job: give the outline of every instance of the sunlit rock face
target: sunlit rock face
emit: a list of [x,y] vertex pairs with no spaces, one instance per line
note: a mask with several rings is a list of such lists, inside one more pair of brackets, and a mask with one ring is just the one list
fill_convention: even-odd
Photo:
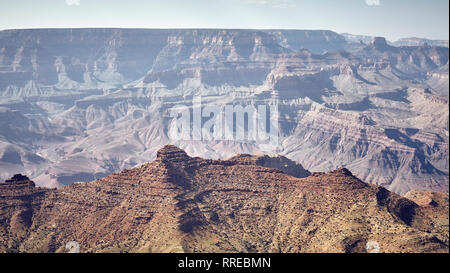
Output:
[[168,111],[177,104],[192,107],[192,97],[201,96],[203,105],[265,105],[278,100],[280,136],[278,148],[270,153],[281,155],[299,163],[309,171],[322,172],[345,166],[357,177],[367,182],[381,185],[402,194],[410,190],[428,190],[448,192],[448,48],[428,44],[396,47],[380,37],[364,43],[347,41],[345,37],[331,31],[243,30],[49,29],[33,30],[6,30],[0,32],[0,178],[5,179],[16,173],[24,173],[39,185],[58,187],[75,182],[85,182],[101,178],[111,173],[153,160],[158,149],[168,143],[176,144],[192,155],[215,159],[228,158],[238,153],[259,154],[268,152],[254,141],[235,141],[215,139],[206,141],[184,140],[175,141],[167,134],[172,121]]
[[157,158],[153,161],[134,168],[124,170],[88,183],[74,183],[59,189],[49,189],[37,187],[26,177],[18,174],[4,182],[0,182],[0,252],[66,252],[67,242],[76,241],[82,252],[167,252],[298,253],[365,253],[370,251],[369,242],[376,242],[381,253],[431,253],[436,252],[449,253],[449,194],[421,191],[409,191],[404,198],[382,187],[365,183],[357,178],[345,167],[325,173],[306,173],[302,166],[280,156],[241,154],[226,160],[215,160],[192,157],[186,152],[173,145],[166,145],[157,152]]

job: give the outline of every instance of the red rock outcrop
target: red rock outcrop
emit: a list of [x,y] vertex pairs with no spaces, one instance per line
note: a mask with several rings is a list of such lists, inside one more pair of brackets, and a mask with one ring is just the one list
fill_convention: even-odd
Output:
[[239,156],[229,160],[207,160],[191,157],[175,146],[164,146],[154,161],[89,183],[75,183],[60,189],[42,189],[18,179],[0,184],[0,252],[64,252],[66,243],[73,241],[79,242],[81,252],[366,252],[366,242],[375,241],[379,244],[381,252],[449,252],[448,217],[448,197],[439,199],[438,209],[404,198],[381,187],[367,184],[354,177],[347,169],[343,168],[327,173],[316,173],[305,178],[298,178],[288,175],[277,169],[263,167],[246,157]]

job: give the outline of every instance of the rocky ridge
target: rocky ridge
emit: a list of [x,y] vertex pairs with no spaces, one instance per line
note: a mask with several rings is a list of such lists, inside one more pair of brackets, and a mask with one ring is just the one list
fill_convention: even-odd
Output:
[[227,160],[214,160],[191,157],[184,151],[174,146],[165,146],[157,152],[157,158],[152,162],[88,183],[75,183],[59,189],[42,189],[30,185],[25,186],[17,179],[0,184],[0,252],[64,252],[66,243],[73,240],[79,243],[81,252],[366,252],[366,243],[373,240],[379,244],[381,252],[448,252],[449,245],[448,228],[448,194],[421,193],[411,193],[410,199],[404,198],[381,187],[364,183],[344,168],[326,173],[316,173],[304,178],[298,178],[285,174],[281,170],[259,166],[251,156],[240,156]]

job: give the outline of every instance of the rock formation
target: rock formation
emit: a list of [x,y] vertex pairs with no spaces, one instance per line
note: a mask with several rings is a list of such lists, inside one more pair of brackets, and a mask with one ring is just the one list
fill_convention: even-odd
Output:
[[174,146],[165,146],[157,152],[157,157],[153,162],[107,176],[94,182],[72,184],[59,189],[45,189],[22,183],[22,176],[0,184],[0,252],[64,252],[66,243],[73,241],[79,242],[81,252],[366,252],[367,242],[377,242],[381,252],[449,252],[449,206],[448,195],[422,192],[411,193],[404,198],[381,187],[364,183],[344,168],[326,173],[314,173],[307,177],[299,178],[288,175],[277,169],[264,167],[267,158],[242,155],[226,160],[214,160],[191,157],[184,151]]
[[[30,29],[0,31],[0,179],[4,180],[16,173],[24,173],[40,186],[59,187],[73,183],[93,181],[109,174],[154,160],[158,147],[169,143],[178,145],[193,155],[213,159],[225,159],[237,153],[254,154],[272,153],[287,157],[314,172],[328,172],[343,165],[361,180],[382,186],[400,194],[415,190],[448,192],[449,180],[448,96],[449,92],[448,61],[448,48],[433,45],[395,46],[380,37],[361,43],[348,42],[343,35],[328,31],[291,30],[147,29]],[[202,96],[204,106],[231,105],[267,105],[275,101],[279,104],[279,144],[276,151],[269,151],[254,141],[225,141],[221,140],[175,141],[168,134],[172,121],[168,112],[173,106],[181,104],[191,109],[193,96]]]

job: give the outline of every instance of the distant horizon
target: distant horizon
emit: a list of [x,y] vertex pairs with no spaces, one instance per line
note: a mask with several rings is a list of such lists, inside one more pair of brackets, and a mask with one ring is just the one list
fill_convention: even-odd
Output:
[[344,1],[326,0],[169,0],[162,1],[154,0],[139,1],[135,0],[88,0],[1,0],[0,5],[0,30],[16,29],[83,28],[165,29],[230,29],[281,30],[329,30],[339,33],[350,33],[356,35],[384,37],[391,42],[403,38],[417,37],[433,40],[449,40],[449,0],[348,0]]
[[266,31],[275,31],[279,30],[288,31],[330,31],[340,35],[346,34],[358,36],[378,37],[382,37],[390,42],[394,42],[399,41],[403,39],[423,39],[435,41],[449,41],[449,39],[436,39],[418,36],[409,36],[401,37],[395,40],[391,40],[384,36],[380,36],[367,34],[354,33],[344,32],[338,32],[334,30],[330,29],[307,29],[285,28],[210,28],[206,27],[196,28],[189,27],[183,28],[163,28],[131,27],[42,27],[32,27],[30,28],[20,28],[0,29],[0,32],[5,31],[28,30],[48,30],[81,29],[113,29],[136,30],[243,30]]

